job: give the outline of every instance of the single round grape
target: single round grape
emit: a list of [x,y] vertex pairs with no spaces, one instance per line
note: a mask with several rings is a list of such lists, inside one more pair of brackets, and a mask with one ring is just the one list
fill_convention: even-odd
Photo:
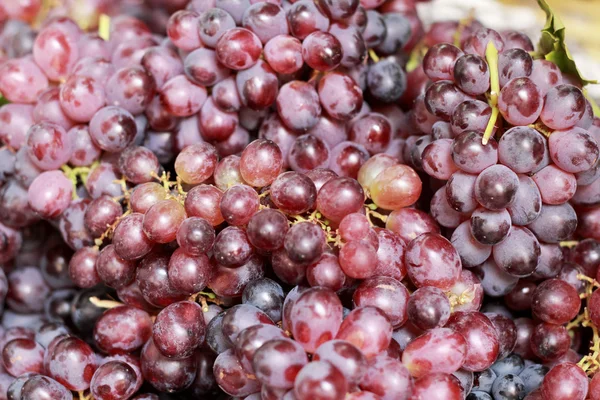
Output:
[[350,343],[342,340],[331,340],[322,344],[316,351],[313,356],[313,361],[324,361],[328,362],[337,368],[344,376],[348,382],[355,382],[360,381],[365,372],[367,365],[367,361],[364,355],[357,347]]
[[84,390],[88,389],[94,373],[98,366],[95,354],[90,346],[80,339],[73,337],[67,337],[58,342],[49,355],[48,368],[48,374],[71,390]]
[[217,106],[220,109],[226,112],[232,112],[239,111],[242,106],[242,100],[238,92],[235,77],[228,77],[215,84],[212,88],[212,92],[211,94],[213,101]]
[[478,202],[485,207],[492,210],[500,210],[509,206],[514,202],[519,184],[519,180],[517,175],[507,167],[502,165],[494,165],[487,168],[480,173],[475,184],[475,195]]
[[349,120],[357,115],[361,109],[363,102],[362,91],[352,78],[341,73],[334,72],[324,76],[319,82],[318,87],[318,93],[321,104],[329,116],[335,119],[344,121]]
[[252,5],[244,11],[242,19],[242,26],[256,34],[263,44],[267,43],[270,39],[276,36],[288,33],[288,25],[285,12],[279,5],[267,2],[261,2]]
[[576,173],[585,171],[591,168],[597,160],[600,153],[599,149],[599,145],[594,138],[586,131],[577,127],[568,130],[556,131],[550,136],[549,142],[550,155],[555,164],[564,171],[572,173]]
[[423,59],[423,68],[428,77],[434,81],[443,80],[452,80],[454,76],[453,72],[455,64],[458,58],[465,54],[458,48],[448,43],[439,43],[430,48]]
[[[339,176],[346,176],[356,179],[361,166],[369,159],[369,153],[365,147],[357,142],[361,142],[367,138],[358,138],[354,141],[345,141],[341,142],[332,149],[330,154],[329,167],[333,171]],[[377,147],[380,145],[374,142],[372,147]]]
[[540,118],[543,123],[550,128],[556,130],[563,130],[571,128],[579,122],[585,113],[586,105],[586,101],[581,90],[576,87],[571,85],[564,84],[556,86],[549,90],[545,96],[544,103]]
[[281,151],[275,143],[269,140],[263,139],[257,139],[246,147],[241,156],[240,163],[240,172],[244,180],[249,184],[256,187],[261,187],[270,184],[274,181],[281,170],[283,162]]
[[455,87],[452,81],[444,80],[433,83],[426,91],[424,101],[428,111],[434,115],[446,121],[450,121],[453,112],[456,106],[468,99],[468,96]]
[[95,113],[90,122],[89,129],[91,137],[95,145],[108,152],[118,152],[123,150],[134,140],[137,130],[134,118],[129,112],[122,108],[115,106],[106,106]]
[[184,248],[179,248],[170,256],[168,267],[168,279],[170,284],[174,289],[183,293],[193,294],[202,291],[207,285],[211,277],[212,266],[208,258],[205,254],[192,255],[184,251]]
[[564,355],[569,350],[570,344],[570,337],[565,327],[547,323],[540,323],[534,330],[531,337],[531,344],[532,350],[536,356],[540,357],[543,361],[550,360],[554,360]]
[[502,242],[508,235],[511,229],[511,223],[510,214],[505,210],[490,210],[483,208],[479,208],[473,212],[470,219],[471,233],[478,242],[485,245],[494,245]]
[[60,171],[45,171],[33,180],[28,190],[28,202],[32,210],[42,217],[47,219],[51,219],[58,216],[67,209],[72,199],[73,186],[71,181]]
[[191,385],[194,380],[197,370],[197,366],[193,357],[186,358],[179,360],[168,358],[162,355],[152,340],[148,340],[142,350],[140,359],[143,378],[155,388],[160,391],[167,392],[173,392],[180,391]]
[[214,257],[218,263],[226,267],[234,268],[242,265],[249,261],[253,253],[253,250],[245,231],[237,227],[230,226],[221,231],[217,236],[214,245]]
[[495,261],[490,258],[482,264],[476,267],[475,272],[481,281],[481,285],[486,295],[493,297],[503,296],[509,293],[516,285],[519,279],[515,276],[511,275],[496,265]]
[[463,364],[466,358],[467,350],[467,344],[464,337],[459,333],[447,328],[434,328],[429,330],[422,335],[410,341],[404,350],[402,357],[402,363],[406,366],[412,377],[417,378],[440,372],[452,373],[458,370]]
[[[451,126],[453,137],[467,131],[473,131],[482,134],[486,128],[491,115],[492,109],[488,104],[478,100],[466,100],[455,107],[451,117]],[[438,121],[434,126],[441,123]]]
[[488,64],[484,58],[475,54],[467,54],[459,57],[454,64],[453,77],[456,85],[464,92],[470,95],[480,95],[488,91],[490,84],[490,74]]
[[209,47],[214,48],[222,35],[230,29],[235,28],[236,24],[231,15],[225,10],[218,8],[209,8],[209,9],[201,13],[198,21],[199,35],[202,43]]
[[364,28],[363,35],[364,41],[368,48],[372,48],[377,46],[381,44],[385,38],[387,32],[387,28],[382,14],[374,10],[370,9],[366,11],[366,16],[367,20]]
[[515,276],[522,277],[532,275],[538,265],[540,259],[541,251],[539,243],[535,237],[528,229],[521,227],[513,227],[505,240],[493,247],[493,254],[496,264],[510,274]]
[[369,189],[373,202],[383,209],[396,210],[414,204],[421,194],[422,184],[421,180],[413,169],[404,165],[397,165],[388,167],[378,174]]
[[161,201],[151,207],[144,216],[143,221],[143,230],[148,239],[154,242],[161,243],[167,243],[176,239],[177,231],[179,227],[186,217],[185,208],[175,200],[170,199]]
[[563,171],[555,165],[549,165],[537,172],[532,178],[536,184],[540,191],[541,197],[544,203],[553,205],[562,204],[568,201],[575,195],[577,188],[577,182],[574,175]]
[[191,189],[186,196],[185,205],[185,209],[188,216],[201,217],[208,221],[212,226],[216,226],[223,222],[224,220],[221,214],[219,205],[223,194],[221,190],[214,186],[210,185],[199,185]]
[[55,380],[43,375],[35,375],[31,377],[24,383],[20,393],[20,397],[22,400],[37,399],[41,399],[72,400],[73,396],[70,390]]
[[498,160],[498,144],[492,137],[486,145],[482,145],[483,134],[473,131],[467,131],[456,136],[452,145],[452,157],[457,167],[466,172],[471,173],[480,173],[486,168],[494,166]]
[[356,212],[363,207],[364,197],[364,191],[358,182],[351,178],[346,178],[340,177],[338,178],[333,178],[324,184],[317,195],[317,209],[328,219],[334,222],[339,222],[345,216],[350,213]]
[[557,324],[563,324],[569,321],[576,316],[579,311],[581,302],[575,288],[568,283],[558,279],[550,279],[541,283],[536,289],[533,296],[532,305],[532,311],[535,316],[545,322]]
[[535,220],[540,214],[542,206],[542,198],[539,190],[533,179],[524,175],[519,175],[519,184],[514,202],[506,208],[511,215],[512,225],[527,225]]
[[[345,67],[352,67],[361,64],[366,58],[367,54],[367,50],[365,42],[360,31],[360,28],[352,24],[348,24],[344,22],[337,22],[330,25],[329,32],[337,38],[341,44],[342,48],[342,58],[341,65]],[[357,15],[356,13],[353,17]]]
[[348,139],[353,142],[363,145],[368,150],[371,155],[381,153],[387,149],[390,143],[392,137],[392,133],[390,121],[383,115],[378,113],[368,113],[358,117],[353,121],[348,132]]
[[204,320],[202,314],[202,309],[199,304],[188,301],[184,301],[170,304],[158,314],[153,326],[153,340],[154,344],[164,356],[179,359],[190,357],[198,346],[204,342],[205,334],[205,329]]
[[262,49],[262,45],[259,37],[249,30],[242,28],[234,28],[226,31],[217,42],[215,49],[218,60],[225,66],[230,69],[239,70],[247,69],[255,64],[259,59]]
[[316,201],[317,193],[314,183],[306,175],[296,172],[285,172],[277,177],[270,187],[270,197],[274,204],[282,211],[290,215],[301,214],[311,209]]
[[545,141],[542,135],[534,129],[524,126],[520,126],[509,129],[505,132],[499,142],[498,147],[498,153],[500,162],[510,168],[517,173],[529,173],[535,170],[542,162],[545,151]]
[[101,365],[95,372],[90,385],[90,391],[98,400],[106,400],[120,398],[126,398],[132,396],[136,390],[136,371],[129,365],[125,362],[117,361],[110,361]]
[[566,362],[554,366],[545,376],[541,387],[543,398],[550,400],[558,400],[562,398],[583,399],[587,396],[589,381],[584,371],[578,365],[571,362]]
[[118,161],[119,169],[126,179],[130,182],[138,184],[152,181],[154,177],[158,175],[160,168],[159,162],[155,154],[147,148],[140,146],[130,146],[123,151],[120,156]]
[[110,244],[101,250],[96,261],[96,271],[101,280],[108,286],[118,289],[119,288],[128,285],[134,278],[137,265],[134,261],[125,260],[118,256],[115,250],[114,245]]
[[190,51],[202,46],[197,27],[199,16],[197,12],[186,10],[180,10],[171,15],[166,26],[166,32],[169,38],[176,47],[186,51]]
[[504,48],[504,42],[500,34],[494,30],[482,27],[471,34],[466,40],[466,42],[463,47],[465,52],[471,54],[477,54],[484,57],[489,43],[492,43],[498,52],[502,52]]
[[116,354],[124,352],[131,352],[140,349],[151,336],[153,323],[148,313],[136,307],[124,306],[120,306],[108,310],[98,319],[95,325],[93,334],[95,343],[103,351],[109,354]]
[[425,286],[412,293],[409,298],[407,304],[407,314],[410,321],[414,324],[422,329],[426,330],[444,326],[450,316],[450,303],[447,297],[440,289],[429,286]]
[[405,91],[407,87],[407,78],[403,69],[396,62],[386,59],[378,62],[370,66],[367,76],[367,84],[369,91],[376,99],[385,103],[391,103],[397,101]]
[[246,225],[250,219],[259,209],[260,201],[258,193],[251,187],[247,185],[235,185],[226,190],[221,199],[220,206],[221,213],[228,224],[238,226]]
[[410,44],[414,45],[414,37],[420,36],[418,28],[422,29],[422,27],[418,26],[419,22],[418,18],[411,18],[411,16],[407,14],[396,12],[388,12],[384,14],[384,20],[387,30],[386,34],[382,42],[376,48],[377,51],[386,55],[392,55],[396,53],[402,48]]
[[451,241],[460,256],[463,267],[473,267],[483,263],[484,261],[488,259],[491,254],[492,248],[491,246],[482,244],[474,238],[471,232],[471,226],[469,221],[465,221],[458,226],[452,234]]
[[535,83],[531,79],[523,77],[510,80],[502,89],[498,98],[498,107],[504,119],[513,125],[528,125],[534,123],[540,115],[544,104],[543,97]]
[[[159,89],[170,79],[183,73],[183,62],[174,48],[163,46],[150,47],[145,51],[140,63],[143,67],[154,80],[156,88]],[[146,80],[140,80],[141,82]]]
[[315,31],[321,31],[326,32],[329,27],[329,20],[316,5],[315,3],[308,0],[301,0],[291,5],[287,11],[287,16],[290,32],[294,36],[301,40],[305,39],[309,34]]
[[413,282],[417,287],[428,286],[433,286],[445,290],[449,289],[458,279],[460,273],[461,267],[460,257],[449,241],[440,235],[432,233],[426,233],[419,236],[410,242],[406,250],[405,260],[409,276]]
[[340,65],[343,57],[343,52],[341,43],[335,36],[329,33],[320,31],[314,31],[307,36],[303,41],[302,46],[302,55],[305,62],[312,68],[319,71],[329,71],[334,69]]
[[508,49],[499,54],[498,64],[499,72],[499,82],[501,87],[505,85],[512,79],[523,77],[529,77],[531,74],[533,66],[533,60],[530,54],[526,51],[519,48],[511,48],[513,49]]
[[213,247],[215,236],[215,232],[211,224],[203,218],[197,217],[191,217],[184,220],[181,224],[177,232],[177,241],[180,247],[188,254],[195,256],[200,256],[201,254],[205,254]]
[[167,111],[176,116],[181,117],[188,117],[198,112],[206,102],[207,98],[207,92],[205,88],[192,82],[184,75],[177,75],[167,81],[160,90],[160,100]]
[[282,86],[277,97],[277,110],[280,117],[287,127],[295,131],[305,131],[311,128],[317,123],[321,113],[321,106],[317,92],[313,86],[307,82],[297,81],[291,81]]
[[494,327],[490,321],[484,314],[477,312],[464,312],[456,311],[450,318],[447,327],[464,336],[467,343],[467,354],[463,368],[467,370],[476,371],[481,371],[490,367],[497,358],[499,351],[499,342],[498,335]]
[[543,205],[539,217],[527,226],[537,237],[541,241],[548,243],[557,243],[568,238],[574,233],[577,226],[577,216],[572,206],[568,202],[560,205]]
[[184,70],[187,77],[189,79],[195,84],[203,86],[212,86],[230,76],[230,70],[218,62],[215,51],[205,48],[199,48],[188,54],[184,61]]

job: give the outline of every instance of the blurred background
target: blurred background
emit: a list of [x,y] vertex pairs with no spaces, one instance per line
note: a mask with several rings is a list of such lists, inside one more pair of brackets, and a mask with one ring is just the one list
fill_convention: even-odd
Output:
[[[460,19],[466,17],[471,13],[485,25],[496,30],[509,29],[514,29],[526,32],[533,40],[535,44],[539,38],[540,31],[545,22],[545,14],[539,7],[536,0],[433,0],[429,2],[418,3],[418,12],[426,26],[433,22],[451,19]],[[547,0],[547,2],[561,19],[566,27],[567,44],[576,61],[577,65],[585,78],[590,79],[600,80],[600,0]],[[596,100],[600,99],[600,85],[588,85],[588,91]]]

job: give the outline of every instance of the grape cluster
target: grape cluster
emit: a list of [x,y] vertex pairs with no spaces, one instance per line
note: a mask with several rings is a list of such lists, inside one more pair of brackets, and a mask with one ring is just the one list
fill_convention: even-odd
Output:
[[235,399],[260,400],[537,400],[600,400],[600,290],[600,160],[600,125],[578,79],[543,58],[526,35],[515,31],[495,32],[472,19],[434,23],[425,33],[413,0],[181,0],[50,2],[39,0],[0,0],[0,88],[5,104],[0,107],[0,304],[0,400],[114,400]]

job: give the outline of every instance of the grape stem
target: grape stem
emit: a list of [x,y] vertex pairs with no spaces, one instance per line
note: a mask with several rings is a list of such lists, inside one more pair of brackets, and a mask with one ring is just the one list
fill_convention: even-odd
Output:
[[86,396],[84,393],[84,391],[78,391],[78,394],[79,400],[92,400],[94,399],[92,394],[90,393]]
[[492,108],[492,114],[485,130],[482,141],[483,146],[487,144],[492,136],[499,114],[498,103],[498,96],[500,91],[498,63],[498,51],[491,40],[487,45],[485,54],[490,70],[490,77],[491,89],[489,97],[489,104]]
[[109,309],[121,306],[124,304],[122,303],[117,301],[111,300],[104,300],[94,296],[89,299],[92,304],[96,306],[96,307]]
[[78,167],[72,168],[65,164],[60,167],[66,177],[72,182],[73,187],[73,191],[72,196],[74,200],[78,200],[77,189],[78,182],[80,179],[84,186],[87,182],[87,178],[91,169],[96,165],[94,164],[90,167]]
[[98,34],[103,40],[108,41],[110,37],[110,18],[109,16],[105,14],[101,14],[99,18],[98,25]]

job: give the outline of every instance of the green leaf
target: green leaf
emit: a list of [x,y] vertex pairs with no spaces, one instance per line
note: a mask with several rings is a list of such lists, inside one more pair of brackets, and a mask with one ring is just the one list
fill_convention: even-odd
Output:
[[1,93],[0,95],[0,106],[2,106],[6,104],[10,103],[8,99],[6,99]]
[[581,81],[583,85],[594,83],[598,81],[585,79],[578,69],[572,56],[567,47],[565,40],[565,27],[560,19],[552,10],[545,0],[537,0],[540,7],[546,14],[546,23],[541,33],[541,38],[539,44],[538,54],[557,65],[562,72],[575,76]]

